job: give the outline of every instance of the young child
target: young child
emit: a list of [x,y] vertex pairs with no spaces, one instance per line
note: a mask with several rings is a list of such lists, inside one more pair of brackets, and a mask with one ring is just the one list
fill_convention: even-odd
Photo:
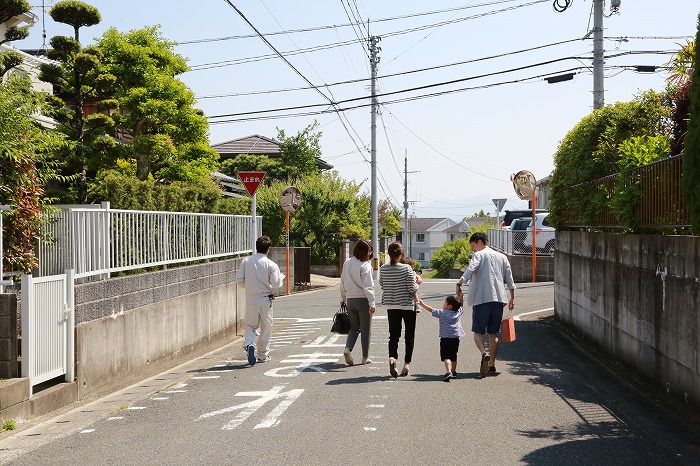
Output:
[[[400,262],[411,266],[411,268],[415,270],[414,263],[413,259],[409,257],[403,257]],[[414,312],[419,313],[420,311],[418,308],[418,304],[417,300],[419,299],[417,293],[414,296]],[[422,285],[422,278],[416,272],[416,276],[415,280],[417,285],[420,286],[421,283]]]
[[463,313],[462,304],[461,300],[456,296],[449,296],[445,298],[442,309],[435,309],[430,307],[419,297],[417,297],[417,303],[434,316],[439,319],[440,351],[440,356],[444,363],[446,371],[443,381],[447,382],[456,377],[456,372],[457,356],[459,344],[459,338],[465,335],[461,322],[461,317]]

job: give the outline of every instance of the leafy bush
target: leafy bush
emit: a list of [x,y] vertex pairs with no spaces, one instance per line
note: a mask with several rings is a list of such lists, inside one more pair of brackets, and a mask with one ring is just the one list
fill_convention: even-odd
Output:
[[433,254],[430,260],[430,265],[436,272],[434,277],[441,278],[448,278],[450,269],[464,267],[469,262],[468,255],[471,251],[471,247],[467,239],[463,238],[447,242]]
[[[689,210],[691,222],[695,231],[700,231],[700,52],[696,46],[695,50],[692,80],[690,91],[690,118],[688,124],[688,129],[685,138],[685,144],[683,162],[683,173],[681,184]],[[698,20],[698,29],[695,41],[696,45],[700,39],[700,14]]]
[[223,199],[220,188],[213,182],[174,182],[170,184],[160,184],[151,180],[141,181],[113,170],[102,172],[90,186],[89,193],[89,199],[93,202],[109,201],[111,208],[119,209],[156,211],[189,212],[243,214],[250,215],[249,200],[243,199]]
[[[643,155],[637,160],[633,157],[625,157],[625,149],[636,156],[635,149],[644,148],[656,154],[657,137],[666,132],[665,127],[670,110],[665,104],[663,95],[648,90],[629,102],[618,102],[596,110],[582,119],[566,136],[560,145],[555,155],[555,169],[552,176],[551,189],[550,220],[555,226],[589,224],[593,222],[607,201],[606,192],[599,190],[592,190],[583,183],[616,173],[631,166],[637,166]],[[635,137],[649,138],[637,143],[633,140],[625,145],[625,141]]]

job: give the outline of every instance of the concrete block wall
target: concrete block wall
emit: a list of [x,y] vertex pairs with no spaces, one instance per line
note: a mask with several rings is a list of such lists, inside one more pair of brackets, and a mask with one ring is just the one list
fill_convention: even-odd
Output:
[[17,362],[18,358],[17,311],[17,298],[15,294],[0,294],[0,379],[6,379],[18,377],[18,366]]
[[107,391],[137,379],[152,375],[187,359],[206,352],[236,339],[243,326],[245,293],[243,287],[235,285],[235,274],[241,259],[234,259],[110,279],[76,286],[76,375],[80,397],[89,393]]
[[[510,262],[513,276],[515,282],[532,282],[532,255],[509,255],[508,258]],[[537,255],[536,260],[536,282],[553,281],[555,276],[554,265],[554,256]]]
[[557,251],[555,257],[555,311],[558,318],[574,327],[607,351],[613,359],[630,365],[657,387],[667,390],[677,400],[700,406],[700,237],[617,234],[557,231]]

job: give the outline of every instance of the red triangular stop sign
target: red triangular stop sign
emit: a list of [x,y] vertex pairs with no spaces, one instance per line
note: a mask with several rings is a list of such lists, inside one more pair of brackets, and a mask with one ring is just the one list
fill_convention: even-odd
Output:
[[265,176],[266,172],[250,171],[242,171],[237,173],[240,179],[245,186],[250,195],[253,196]]

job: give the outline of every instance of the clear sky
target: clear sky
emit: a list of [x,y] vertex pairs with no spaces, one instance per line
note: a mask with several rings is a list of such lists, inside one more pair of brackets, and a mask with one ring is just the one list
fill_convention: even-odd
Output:
[[[564,12],[554,12],[552,0],[455,0],[435,2],[384,0],[230,0],[250,22],[298,71],[280,59],[226,0],[183,1],[179,0],[103,0],[88,2],[100,10],[103,23],[83,30],[80,41],[87,46],[110,26],[124,32],[149,25],[160,25],[163,37],[179,43],[175,50],[187,59],[193,69],[180,77],[193,91],[210,122],[210,143],[218,143],[254,134],[275,138],[278,127],[293,135],[317,119],[321,132],[322,158],[333,165],[343,178],[357,180],[370,190],[370,73],[366,35],[381,36],[378,91],[381,112],[377,120],[377,150],[379,194],[401,208],[404,196],[404,156],[408,159],[408,188],[409,212],[421,217],[448,217],[458,220],[480,210],[493,211],[492,198],[508,198],[505,209],[524,207],[524,202],[517,199],[508,176],[525,168],[541,179],[551,173],[556,146],[571,128],[592,110],[592,39],[583,39],[592,28],[592,0],[573,0]],[[639,65],[663,66],[684,41],[695,36],[700,3],[696,0],[622,0],[619,13],[604,17],[606,55],[620,55],[606,59],[605,103],[630,100],[643,89],[664,90],[666,72],[640,73],[624,67]],[[31,1],[39,18],[28,39],[12,44],[19,48],[38,48],[42,43],[41,1]],[[71,30],[45,15],[46,36],[71,35]],[[573,69],[574,80],[549,85],[543,78]],[[221,116],[318,104],[304,109],[229,116]],[[337,102],[343,113],[309,113],[330,110],[329,100]],[[610,0],[606,1],[605,13],[610,14]],[[307,114],[273,119],[284,114]],[[55,1],[44,0],[47,10]],[[401,93],[416,86],[424,89]],[[362,25],[349,26],[359,18]]]

